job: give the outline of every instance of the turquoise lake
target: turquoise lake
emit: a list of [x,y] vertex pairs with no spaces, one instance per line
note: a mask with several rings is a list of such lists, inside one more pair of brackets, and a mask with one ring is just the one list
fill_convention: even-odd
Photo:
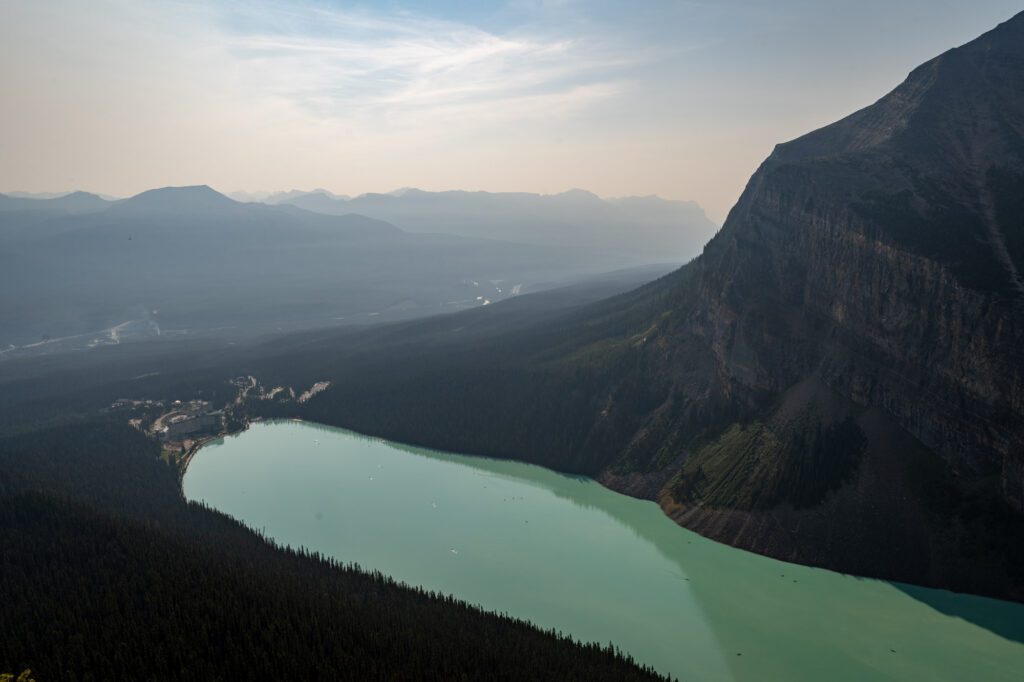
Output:
[[245,432],[206,444],[192,460],[183,483],[187,499],[204,502],[287,545],[306,548],[382,572],[407,583],[450,594],[493,611],[504,612],[588,641],[611,642],[641,661],[683,680],[827,680],[1024,681],[1024,605],[867,579],[780,562],[711,541],[676,525],[653,503],[619,495],[584,477],[568,476],[531,465],[420,449],[306,422],[278,421],[255,424]]

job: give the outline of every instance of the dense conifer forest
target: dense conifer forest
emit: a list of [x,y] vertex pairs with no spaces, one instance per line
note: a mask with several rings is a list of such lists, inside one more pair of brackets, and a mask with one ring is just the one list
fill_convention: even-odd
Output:
[[[554,633],[544,633],[523,622],[479,610],[446,596],[428,594],[396,584],[386,577],[299,551],[282,548],[218,512],[184,501],[180,491],[178,470],[158,459],[159,445],[126,423],[125,415],[98,407],[121,388],[117,374],[103,372],[101,354],[94,366],[71,382],[54,383],[36,366],[34,390],[8,382],[4,388],[4,418],[0,439],[0,590],[6,625],[0,638],[0,672],[30,670],[38,680],[175,679],[226,680],[262,677],[312,679],[657,679],[652,671],[641,669],[606,645],[580,645]],[[225,390],[223,378],[199,379],[179,370],[167,379],[150,380],[148,391],[196,390],[210,396]],[[131,360],[118,364],[130,372]]]

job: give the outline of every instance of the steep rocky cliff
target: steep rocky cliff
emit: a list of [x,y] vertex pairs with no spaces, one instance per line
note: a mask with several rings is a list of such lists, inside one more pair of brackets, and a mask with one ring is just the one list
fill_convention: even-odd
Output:
[[[1001,563],[999,543],[1020,543],[1015,515],[1024,512],[1024,126],[1024,14],[914,70],[904,83],[878,102],[834,124],[777,147],[752,178],[725,225],[670,296],[664,320],[644,336],[655,382],[665,382],[665,401],[643,421],[621,458],[602,475],[613,487],[660,498],[667,511],[684,524],[729,542],[782,557],[854,571],[976,588],[997,583],[1020,598],[1022,580]],[[977,526],[981,519],[1012,535],[999,539]],[[864,551],[871,545],[887,548],[884,562]]]

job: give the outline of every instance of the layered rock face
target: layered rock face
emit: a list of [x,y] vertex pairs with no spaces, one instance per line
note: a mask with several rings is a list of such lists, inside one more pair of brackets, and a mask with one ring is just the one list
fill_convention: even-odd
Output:
[[[999,544],[1020,544],[1024,537],[990,538],[983,551],[963,547],[979,520],[963,521],[980,499],[1002,532],[1017,533],[1021,526],[1011,517],[1024,513],[1024,139],[1024,13],[965,46],[950,51],[919,67],[892,93],[848,118],[778,147],[754,175],[723,228],[665,300],[671,314],[645,338],[650,381],[663,383],[665,400],[634,434],[624,456],[604,473],[605,482],[636,494],[656,496],[680,522],[717,538],[780,557],[866,573],[983,591],[986,580],[1000,596],[1023,596],[1024,578],[1015,578]],[[720,425],[696,440],[679,436],[702,422]],[[891,553],[883,562],[863,557],[870,545]]]
[[[708,249],[702,314],[725,381],[748,393],[784,389],[812,371],[856,403],[884,408],[907,430],[965,474],[1000,475],[1003,496],[1017,511],[1024,511],[1021,471],[1024,451],[1024,288],[1016,263],[1024,264],[1024,214],[1010,206],[1024,197],[1024,15],[916,69],[901,86],[874,105],[835,124],[777,148],[755,176],[716,242]],[[795,308],[801,319],[777,335],[763,325],[743,326],[731,321],[770,313]]]

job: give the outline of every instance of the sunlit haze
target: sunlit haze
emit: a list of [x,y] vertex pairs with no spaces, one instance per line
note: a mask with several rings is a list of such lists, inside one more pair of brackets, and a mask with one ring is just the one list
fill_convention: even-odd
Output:
[[872,102],[897,84],[913,66],[1006,20],[1020,5],[1010,0],[865,2],[593,2],[512,0],[502,3],[448,2],[141,2],[118,0],[55,2],[8,0],[0,7],[0,191],[57,191],[79,189],[124,197],[157,186],[206,183],[224,192],[322,187],[348,195],[404,187],[553,193],[580,186],[603,196],[655,195],[698,201],[715,221],[721,221],[751,174],[773,146]]

